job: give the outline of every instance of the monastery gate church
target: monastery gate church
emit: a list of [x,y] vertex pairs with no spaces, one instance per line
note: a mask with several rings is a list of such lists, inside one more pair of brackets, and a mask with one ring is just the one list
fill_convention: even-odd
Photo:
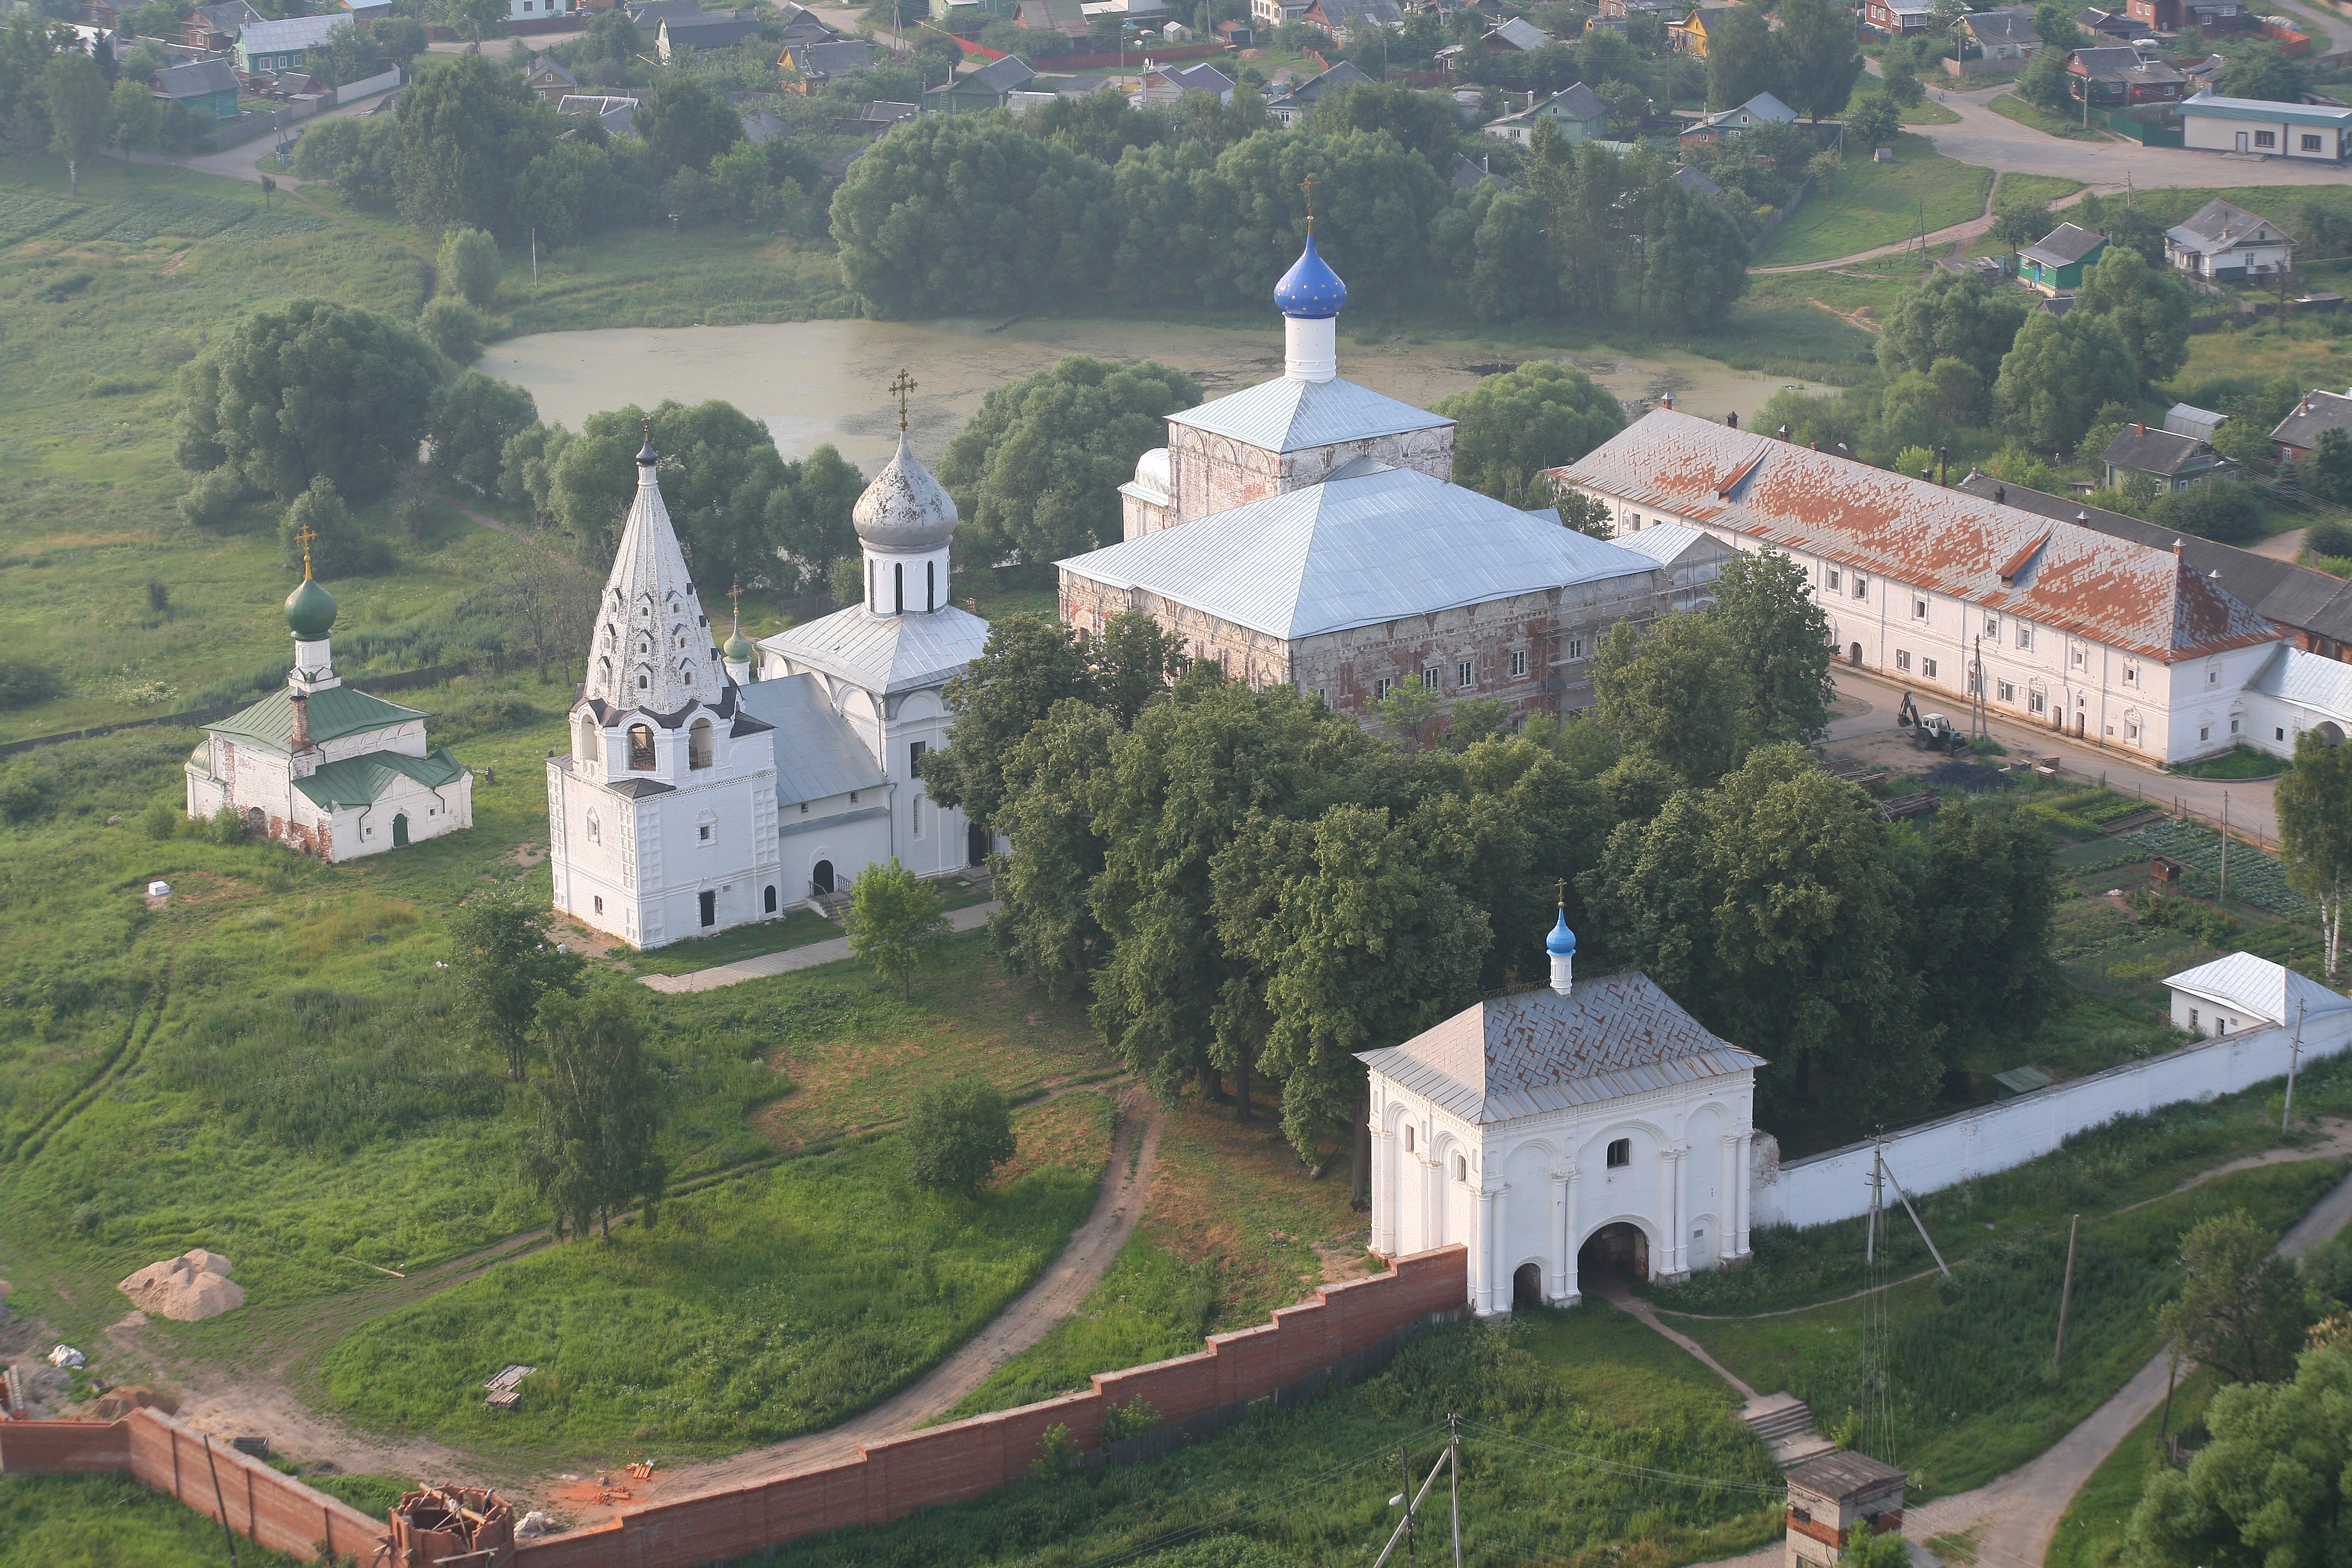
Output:
[[862,603],[752,644],[738,629],[719,647],[664,504],[651,441],[637,456],[638,488],[598,610],[584,681],[571,713],[572,748],[547,762],[554,909],[584,926],[644,949],[768,918],[849,886],[866,866],[895,861],[922,876],[943,875],[981,862],[992,847],[985,833],[929,800],[915,770],[922,754],[945,742],[950,721],[941,689],[984,646],[988,624],[948,603],[950,544],[958,516],[952,500],[908,448],[903,415],[898,449],[853,510],[866,573]]

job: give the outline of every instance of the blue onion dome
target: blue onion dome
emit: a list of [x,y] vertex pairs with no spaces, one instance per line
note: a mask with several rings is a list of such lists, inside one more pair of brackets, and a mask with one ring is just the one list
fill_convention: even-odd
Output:
[[1310,228],[1302,254],[1279,281],[1273,296],[1279,310],[1288,317],[1313,320],[1336,318],[1346,301],[1347,290],[1344,283],[1320,257]]
[[1549,953],[1554,956],[1571,956],[1576,949],[1576,937],[1567,923],[1563,908],[1559,912],[1556,924],[1547,939],[1546,947]]
[[316,641],[328,637],[335,619],[338,607],[334,596],[308,575],[284,603],[283,614],[296,638],[305,641]]

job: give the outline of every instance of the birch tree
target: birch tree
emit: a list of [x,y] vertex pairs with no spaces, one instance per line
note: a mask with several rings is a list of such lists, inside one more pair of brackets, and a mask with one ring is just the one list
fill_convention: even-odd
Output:
[[2298,736],[2294,767],[2279,781],[2275,793],[2283,859],[2290,885],[2319,907],[2328,977],[2332,984],[2338,973],[2341,921],[2347,886],[2352,886],[2352,747],[2329,744],[2316,730],[2306,730]]

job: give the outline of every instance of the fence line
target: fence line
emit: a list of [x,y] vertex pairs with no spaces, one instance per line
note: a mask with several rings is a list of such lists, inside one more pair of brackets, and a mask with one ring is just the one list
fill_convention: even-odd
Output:
[[[234,702],[203,710],[189,710],[28,738],[0,744],[0,758],[49,745],[96,738],[134,729],[201,725],[232,715],[259,700],[264,692]],[[495,671],[504,668],[504,660],[498,656],[484,656],[477,659],[373,677],[352,679],[343,684],[375,694],[443,683],[464,674],[478,672],[486,663]]]

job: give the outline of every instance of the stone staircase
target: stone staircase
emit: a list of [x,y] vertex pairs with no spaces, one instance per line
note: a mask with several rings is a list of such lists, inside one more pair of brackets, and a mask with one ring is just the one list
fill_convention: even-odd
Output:
[[837,925],[844,922],[844,912],[851,901],[852,893],[845,889],[838,889],[831,893],[811,896],[804,904]]
[[1815,1430],[1813,1413],[1806,1403],[1784,1392],[1754,1398],[1742,1407],[1736,1416],[1769,1446],[1776,1462],[1784,1470],[1834,1449],[1836,1446]]

